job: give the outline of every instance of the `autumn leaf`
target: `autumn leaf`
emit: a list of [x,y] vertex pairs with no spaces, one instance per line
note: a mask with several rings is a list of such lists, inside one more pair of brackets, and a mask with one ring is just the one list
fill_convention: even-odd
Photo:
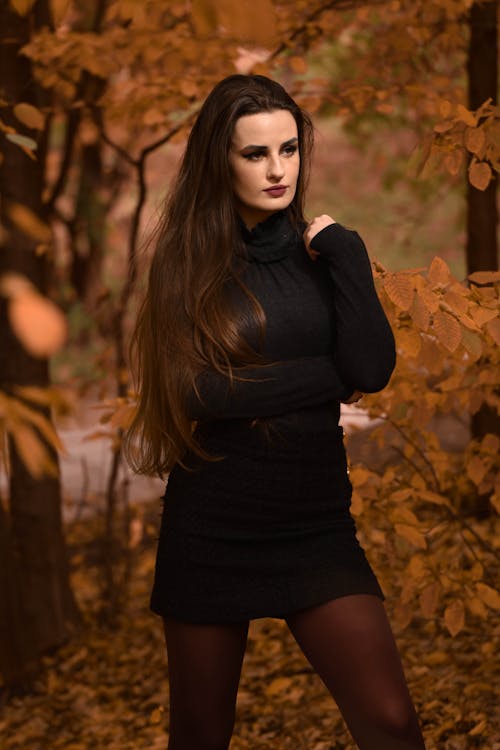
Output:
[[411,281],[406,274],[400,273],[398,274],[388,274],[384,280],[383,287],[391,301],[398,307],[403,310],[409,310],[412,305],[414,294],[414,289]]
[[396,533],[400,536],[404,538],[408,541],[413,545],[424,550],[427,546],[426,539],[420,531],[413,526],[405,524],[396,523],[394,526]]
[[486,140],[485,133],[483,128],[477,128],[467,127],[465,133],[464,139],[467,150],[474,154],[479,155],[482,151],[485,145]]
[[452,637],[454,637],[464,628],[465,622],[465,614],[464,605],[461,600],[456,599],[451,604],[446,607],[444,614],[444,618],[445,624]]
[[473,482],[477,485],[481,483],[486,473],[487,469],[482,459],[478,456],[474,456],[468,461],[466,466],[467,474]]
[[22,102],[14,106],[13,111],[17,119],[29,128],[41,130],[44,128],[45,122],[45,118],[38,108],[28,103]]
[[454,352],[459,345],[462,337],[462,332],[459,324],[454,317],[441,310],[437,310],[434,315],[433,326],[439,340],[446,348],[449,352]]
[[491,168],[486,162],[474,162],[469,169],[469,182],[477,189],[483,191],[487,188],[493,176]]
[[421,610],[424,617],[429,618],[433,617],[437,609],[441,594],[441,585],[437,582],[433,582],[424,588],[420,595],[420,600]]
[[438,256],[435,256],[432,261],[429,268],[428,275],[429,283],[433,286],[444,285],[449,282],[451,275],[449,267],[443,259]]
[[476,591],[479,598],[489,607],[496,610],[500,610],[500,593],[488,585],[482,582],[476,582]]
[[61,348],[66,338],[67,332],[67,327],[65,319],[61,312],[54,303],[47,298],[34,291],[19,295],[8,301],[8,317],[13,331],[28,352],[38,358],[48,358]]
[[18,14],[22,16],[26,16],[30,12],[32,8],[35,3],[35,0],[9,0],[10,5]]

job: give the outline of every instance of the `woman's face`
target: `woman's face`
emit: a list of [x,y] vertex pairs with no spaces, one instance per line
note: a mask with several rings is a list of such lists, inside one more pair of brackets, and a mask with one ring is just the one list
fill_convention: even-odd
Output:
[[291,203],[295,194],[300,164],[297,126],[293,116],[287,109],[241,116],[235,123],[229,155],[229,160],[232,176],[232,183],[238,212],[249,229],[279,210],[285,208]]

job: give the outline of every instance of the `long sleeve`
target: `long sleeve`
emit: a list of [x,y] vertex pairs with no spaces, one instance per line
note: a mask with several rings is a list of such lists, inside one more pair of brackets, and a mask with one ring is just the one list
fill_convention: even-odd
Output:
[[336,339],[334,355],[340,377],[345,384],[363,392],[376,392],[382,390],[388,382],[395,365],[396,354],[394,336],[375,289],[370,261],[364,244],[357,232],[348,230],[337,222],[322,229],[311,241],[311,247],[320,253],[320,259],[327,263],[330,275],[334,284],[334,302],[336,317]]
[[280,362],[271,366],[246,368],[238,372],[245,380],[234,380],[232,387],[227,377],[211,370],[205,371],[198,376],[197,383],[202,402],[193,393],[188,406],[190,416],[193,420],[268,417],[327,402],[344,400],[351,394],[353,389],[345,385],[340,378],[331,356],[312,356]]

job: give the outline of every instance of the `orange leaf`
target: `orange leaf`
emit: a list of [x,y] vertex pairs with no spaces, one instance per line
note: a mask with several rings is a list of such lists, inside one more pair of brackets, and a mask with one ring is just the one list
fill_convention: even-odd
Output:
[[407,274],[401,273],[394,274],[392,273],[386,276],[383,286],[390,300],[398,307],[403,310],[409,310],[412,305],[414,294],[413,284]]
[[45,123],[45,117],[36,107],[28,103],[22,102],[15,105],[13,109],[15,115],[18,120],[28,127],[34,129],[43,130]]
[[300,56],[296,56],[289,57],[288,63],[290,67],[293,72],[299,75],[303,74],[307,72],[307,64],[305,58]]
[[457,119],[472,127],[476,127],[476,116],[469,110],[465,108],[462,104],[458,104],[457,107],[457,116],[456,114]]
[[476,162],[469,167],[469,182],[477,189],[483,191],[487,188],[492,178],[492,171],[489,165],[485,162]]
[[500,345],[500,318],[496,318],[489,321],[486,325],[486,329],[497,345]]
[[437,582],[433,582],[426,586],[420,595],[420,602],[422,614],[429,618],[433,616],[438,606],[441,590],[441,585]]
[[26,16],[30,12],[32,8],[35,3],[35,0],[8,0],[11,6],[18,14],[22,16]]
[[465,145],[468,150],[472,153],[477,155],[483,148],[485,144],[485,133],[483,128],[476,128],[468,127],[465,132]]
[[441,310],[437,310],[434,315],[433,326],[439,340],[450,352],[454,352],[460,343],[462,336],[462,331],[459,324],[454,317]]
[[484,463],[482,459],[478,456],[473,456],[467,463],[466,468],[468,477],[478,486],[482,481],[487,471],[487,468]]
[[445,624],[452,637],[456,635],[464,628],[465,622],[465,613],[463,601],[457,599],[450,604],[445,610],[444,615]]
[[496,610],[500,610],[500,594],[494,589],[488,585],[481,582],[477,582],[476,585],[476,590],[479,597],[485,604],[491,608]]
[[18,203],[11,203],[7,205],[7,212],[10,218],[16,226],[29,236],[42,242],[50,242],[52,235],[51,229],[28,207]]
[[478,271],[472,273],[468,275],[468,279],[472,281],[477,284],[491,284],[500,281],[500,271]]
[[397,534],[405,539],[415,546],[422,549],[426,549],[427,545],[426,540],[422,533],[412,526],[405,524],[401,524],[397,523],[394,527]]
[[429,281],[432,286],[443,285],[447,284],[450,280],[451,274],[448,266],[444,260],[438,256],[435,256],[432,261],[429,268],[428,276]]
[[13,331],[28,352],[36,357],[47,358],[56,352],[63,344],[66,338],[67,327],[65,319],[60,310],[50,300],[32,290],[9,300],[8,307],[9,320]]
[[428,308],[424,303],[420,295],[419,290],[415,295],[409,312],[416,326],[422,330],[427,331],[430,321],[430,313]]

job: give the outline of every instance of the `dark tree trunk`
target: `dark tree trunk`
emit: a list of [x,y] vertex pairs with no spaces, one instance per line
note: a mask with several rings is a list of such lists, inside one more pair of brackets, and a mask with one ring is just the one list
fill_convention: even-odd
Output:
[[[476,2],[472,7],[470,13],[470,34],[467,65],[469,108],[475,110],[489,98],[496,104],[498,85],[498,43],[497,20],[498,7],[497,0],[487,2]],[[467,236],[466,249],[467,273],[478,271],[493,271],[498,269],[498,254],[497,231],[498,219],[497,196],[497,180],[495,177],[486,190],[480,191],[467,182]],[[471,419],[471,436],[480,439],[488,433],[500,434],[500,419],[496,411],[485,404]],[[474,514],[482,518],[489,514],[491,510],[488,496],[479,496]]]
[[[35,478],[28,472],[11,442],[9,446],[11,463],[8,505],[0,511],[0,598],[2,610],[0,621],[0,671],[6,684],[20,683],[41,654],[63,643],[71,630],[79,621],[79,613],[69,582],[69,570],[61,517],[61,491],[58,477]],[[42,201],[47,133],[29,130],[14,119],[11,106],[5,106],[0,112],[3,121],[38,141],[37,160],[32,160],[17,146],[2,138],[3,158],[0,168],[0,185],[2,196],[3,247],[0,256],[0,272],[11,271],[25,275],[42,293],[47,289],[50,270],[50,253],[37,254],[35,240],[13,224],[9,216],[9,207],[14,203],[22,204],[43,220],[47,219]],[[18,51],[29,39],[31,30],[42,23],[48,24],[50,19],[46,0],[38,0],[28,17],[20,17],[5,0],[0,0],[0,33],[1,37],[0,84],[2,98],[10,105],[21,101],[43,107],[42,92],[36,85],[29,60]],[[49,385],[48,361],[28,355],[8,326],[6,302],[2,300],[0,307],[0,387],[8,391],[16,384],[45,387]]]
[[[470,14],[470,36],[467,65],[469,109],[475,110],[490,97],[496,105],[498,84],[498,67],[497,0],[487,2],[477,2],[472,6]],[[485,191],[480,191],[467,182],[467,272],[497,270],[498,266],[497,226],[498,214],[496,196],[497,180],[493,179]]]

